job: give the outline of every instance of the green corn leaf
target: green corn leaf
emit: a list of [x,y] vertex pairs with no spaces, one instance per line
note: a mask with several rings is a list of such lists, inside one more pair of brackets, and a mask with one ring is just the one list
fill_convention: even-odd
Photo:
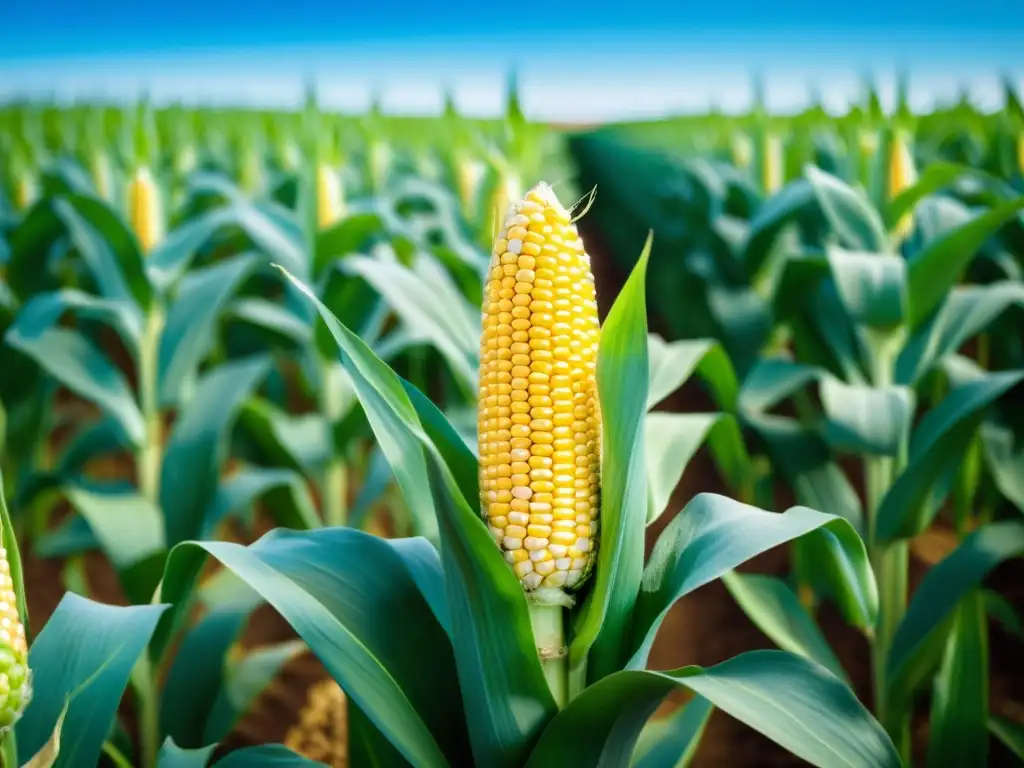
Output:
[[317,298],[307,286],[285,272],[294,287],[314,304],[324,321],[323,328],[333,340],[335,355],[341,355],[341,361],[352,380],[358,398],[363,407],[373,432],[393,471],[420,533],[432,541],[436,539],[437,522],[431,498],[422,491],[429,483],[422,442],[427,441],[415,411],[396,374],[367,347],[363,341],[341,324],[326,305]]
[[[91,534],[94,545],[100,548],[117,571],[125,593],[133,603],[149,603],[160,576],[165,546],[163,520],[159,509],[133,489],[95,487],[59,478],[53,478],[39,486],[39,492],[52,492],[64,497],[87,524],[87,532]],[[60,546],[60,539],[39,542],[44,554],[48,547]],[[64,527],[57,534],[73,532]]]
[[727,411],[735,410],[739,387],[735,372],[729,359],[723,348],[716,342],[708,340],[665,342],[659,335],[651,334],[648,338],[648,351],[650,371],[649,378],[650,385],[647,406],[653,408],[687,381],[694,372],[703,378],[714,395],[717,405]]
[[[401,483],[400,469],[419,459],[413,470],[422,465],[425,477],[409,475],[407,502],[413,504],[430,487],[433,502],[444,561],[445,589],[462,694],[466,707],[474,757],[478,763],[493,765],[517,764],[555,708],[535,648],[525,596],[511,569],[503,561],[478,511],[470,507],[477,499],[465,499],[443,459],[441,450],[429,439],[398,376],[328,310],[304,285],[290,278],[315,304],[338,348],[378,440]],[[538,704],[524,709],[516,703],[525,700]]]
[[940,654],[954,612],[963,597],[980,584],[992,569],[1005,560],[1020,556],[1024,551],[1024,525],[1015,520],[989,524],[973,532],[949,555],[929,570],[915,591],[904,617],[895,633],[887,661],[888,695],[897,701],[907,702],[909,696],[928,675],[937,659],[936,651]]
[[214,764],[215,768],[315,768],[324,765],[301,756],[282,745],[272,744],[244,748],[230,753]]
[[116,420],[133,446],[142,443],[144,432],[142,415],[126,380],[101,351],[83,335],[73,330],[50,326],[38,326],[29,324],[39,315],[31,313],[20,317],[4,336],[8,344],[31,358],[44,370],[69,389],[86,399],[95,403],[107,414]]
[[978,591],[967,593],[956,608],[942,663],[934,683],[929,726],[928,766],[965,765],[975,761],[985,765],[988,761],[988,746],[989,656],[987,618],[983,598]]
[[602,326],[597,365],[597,385],[602,417],[602,452],[601,524],[602,546],[598,548],[594,587],[579,615],[569,650],[569,665],[578,668],[586,662],[588,679],[597,680],[619,668],[625,649],[625,637],[642,577],[644,553],[644,523],[647,515],[644,418],[647,407],[649,367],[645,293],[646,270],[653,239],[649,235],[642,254]]
[[314,472],[325,463],[332,450],[330,429],[324,417],[317,413],[294,416],[280,409],[269,401],[257,396],[250,398],[243,404],[239,413],[238,431],[246,437],[252,447],[249,455],[251,459],[270,466],[287,468],[297,472],[308,473]]
[[213,369],[199,383],[190,406],[179,418],[168,442],[161,473],[161,505],[165,518],[166,539],[169,546],[199,535],[203,528],[204,516],[218,489],[222,465],[227,456],[230,430],[244,401],[267,373],[270,361],[262,356],[229,362]]
[[[434,280],[425,285],[421,275],[397,262],[392,263],[360,256],[352,256],[345,260],[346,269],[363,278],[380,294],[405,325],[415,328],[439,350],[468,391],[474,391],[477,383],[477,370],[479,363],[479,331],[478,312],[473,310],[451,282]],[[433,258],[425,254],[419,254],[419,259]]]
[[318,280],[326,268],[333,262],[350,254],[369,253],[375,243],[388,238],[389,224],[379,212],[354,210],[339,222],[317,233],[316,254],[313,269],[313,277]]
[[858,533],[864,534],[864,513],[860,499],[845,473],[833,459],[830,447],[819,433],[806,428],[796,420],[771,416],[746,417],[746,422],[765,445],[773,467],[779,470],[793,489],[798,504],[814,509],[827,509],[849,521]]
[[413,406],[426,433],[437,448],[456,481],[465,499],[469,501],[479,498],[478,459],[476,453],[477,445],[469,446],[439,409],[422,392],[403,378],[401,383]]
[[137,306],[130,301],[100,298],[75,289],[65,289],[37,295],[22,307],[18,322],[25,328],[46,328],[57,326],[60,319],[67,314],[80,318],[103,322],[116,331],[132,354],[137,354],[142,330],[142,320]]
[[172,736],[168,736],[165,740],[158,755],[157,768],[206,768],[209,760],[212,755],[216,745],[212,745],[204,747],[191,749],[184,749],[178,746]]
[[153,290],[147,277],[141,253],[135,236],[118,216],[100,200],[87,195],[73,195],[54,201],[54,210],[65,226],[73,243],[87,265],[104,297],[122,301],[134,301],[143,310],[148,310],[153,300]]
[[789,224],[803,213],[815,201],[815,189],[808,180],[798,179],[788,184],[767,200],[750,222],[743,250],[743,259],[749,275],[760,275],[765,267],[769,265],[770,257],[777,240]]
[[1020,511],[1024,514],[1024,446],[1020,445],[1019,440],[1014,433],[1013,429],[994,420],[981,424],[980,435],[985,463],[999,492]]
[[197,377],[199,367],[214,345],[218,321],[231,297],[256,266],[258,258],[250,253],[216,263],[212,266],[191,271],[182,279],[175,300],[168,309],[164,328],[160,337],[158,378],[161,405],[166,407],[182,402],[185,388]]
[[823,576],[842,598],[840,606],[848,620],[860,627],[873,627],[877,613],[877,590],[862,541],[847,520],[802,507],[794,507],[781,514],[769,512],[714,494],[701,494],[694,498],[667,526],[656,542],[644,571],[642,587],[633,614],[633,630],[627,667],[631,669],[641,668],[645,664],[657,630],[665,616],[678,599],[728,572],[749,559],[778,545],[809,534],[826,537],[834,566]]
[[25,214],[17,226],[11,231],[7,240],[10,252],[5,264],[5,279],[15,297],[24,301],[41,292],[60,289],[57,278],[46,269],[40,269],[40,254],[50,256],[54,249],[63,247],[60,242],[65,230],[64,224],[54,211],[52,201],[44,198],[32,206]]
[[251,711],[257,699],[278,676],[287,663],[308,650],[306,644],[300,640],[254,649],[242,659],[230,662],[224,673],[222,685],[213,703],[204,727],[204,742],[220,742],[227,738],[243,717]]
[[968,166],[942,162],[932,162],[922,170],[917,182],[894,197],[886,206],[884,212],[886,226],[891,229],[907,214],[912,213],[920,201],[950,185],[962,176],[973,175],[978,170]]
[[824,768],[841,765],[869,768],[896,768],[902,764],[892,742],[851,690],[826,670],[805,658],[780,651],[750,651],[708,669],[692,666],[668,672],[632,670],[615,673],[592,685],[570,702],[549,724],[531,755],[528,767],[567,764],[600,765],[627,765],[646,721],[668,693],[679,688],[688,689],[808,762]]
[[982,332],[1002,314],[1015,307],[1024,307],[1024,284],[1006,281],[980,286],[957,286],[950,291],[937,311],[915,331],[901,352],[896,365],[896,381],[908,385],[917,383],[942,359],[957,352],[970,339]]
[[648,475],[647,514],[646,522],[648,526],[664,513],[688,463],[703,443],[708,442],[725,477],[734,488],[740,484],[750,463],[735,420],[727,414],[682,414],[655,412],[646,415],[645,438],[646,466]]
[[206,743],[206,725],[217,700],[226,670],[225,660],[229,650],[238,640],[249,615],[259,600],[248,599],[237,603],[218,606],[205,615],[185,636],[171,666],[162,690],[160,708],[161,730],[181,746],[198,748]]
[[1024,725],[1006,718],[994,716],[989,719],[988,725],[989,729],[1010,752],[1020,760],[1024,762]]
[[630,765],[634,768],[684,768],[689,765],[697,749],[713,710],[713,706],[707,699],[695,694],[688,702],[667,717],[649,720],[639,736]]
[[897,255],[844,250],[836,247],[827,247],[827,256],[836,290],[850,320],[854,323],[872,328],[887,329],[894,328],[904,321],[906,314],[906,264],[903,258]]
[[304,320],[289,309],[265,299],[257,297],[243,297],[235,300],[226,308],[225,315],[227,320],[257,329],[265,333],[269,343],[285,345],[289,344],[301,347],[309,344],[312,338],[312,329]]
[[934,493],[938,480],[958,467],[970,441],[981,420],[985,408],[1014,387],[1024,378],[1024,372],[1010,371],[986,376],[955,386],[946,398],[925,415],[915,430],[909,448],[909,459],[906,467],[883,498],[878,511],[877,532],[879,543],[916,536],[930,524],[943,498]]
[[913,329],[917,328],[943,300],[953,285],[958,282],[964,270],[987,239],[994,234],[1011,218],[1024,208],[1024,197],[1020,197],[999,204],[928,244],[908,262],[909,325]]
[[[404,563],[403,552],[385,540],[346,527],[300,533],[278,530],[248,547],[212,542],[182,544],[171,553],[163,584],[163,596],[174,604],[173,615],[159,630],[157,648],[164,647],[170,628],[184,617],[185,599],[202,568],[206,552],[214,556],[282,614],[353,700],[411,763],[419,765],[444,765],[466,759],[469,749],[452,648],[446,634]],[[440,563],[433,555],[433,580],[443,579]],[[429,551],[429,543],[419,539],[414,546]]]
[[906,387],[871,387],[860,385],[849,385],[830,377],[822,377],[819,388],[819,394],[827,420],[824,431],[825,440],[836,452],[895,456],[909,433],[914,410],[914,392]]
[[173,229],[153,250],[146,258],[145,266],[149,279],[156,289],[162,293],[167,291],[175,285],[188,270],[198,252],[218,231],[234,222],[234,210],[230,208],[218,208]]
[[230,516],[247,517],[251,526],[252,521],[251,508],[256,502],[262,502],[279,526],[297,529],[310,529],[320,527],[321,521],[316,511],[306,483],[299,474],[287,469],[270,469],[248,468],[242,470],[221,482],[204,518],[202,538],[215,538],[214,534],[220,523]]
[[886,253],[890,251],[888,238],[882,220],[861,191],[850,187],[839,179],[813,166],[805,168],[805,176],[812,186],[815,197],[826,219],[843,247],[853,250],[877,253]]
[[781,649],[809,658],[827,669],[838,678],[849,684],[846,674],[815,621],[786,582],[780,579],[764,575],[728,572],[722,576],[722,581],[749,619]]
[[68,593],[62,600],[32,645],[28,662],[33,671],[34,696],[17,727],[19,760],[24,762],[37,752],[48,739],[62,711],[67,707],[61,735],[61,750],[54,765],[58,768],[97,764],[103,743],[112,724],[132,670],[147,644],[166,605],[119,607],[105,605]]

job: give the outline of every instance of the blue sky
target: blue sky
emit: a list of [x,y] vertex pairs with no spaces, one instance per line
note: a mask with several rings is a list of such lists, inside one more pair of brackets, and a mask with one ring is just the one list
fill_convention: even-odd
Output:
[[799,0],[782,4],[751,0],[700,3],[591,0],[579,3],[370,2],[251,0],[245,3],[190,0],[148,5],[127,0],[57,0],[35,3],[0,0],[4,5],[0,27],[0,99],[17,94],[48,93],[67,99],[100,95],[129,98],[146,87],[157,100],[291,104],[297,101],[305,75],[314,74],[326,103],[358,110],[377,88],[387,109],[424,114],[439,108],[442,86],[451,86],[461,107],[475,114],[491,114],[499,108],[504,75],[513,65],[520,72],[526,110],[538,118],[574,120],[605,119],[704,109],[714,101],[726,109],[743,109],[750,101],[752,71],[764,75],[771,104],[781,109],[799,108],[813,82],[837,110],[856,96],[861,73],[871,68],[888,91],[897,65],[909,69],[916,103],[951,97],[964,85],[984,104],[998,99],[1000,74],[1007,72],[1024,85],[1024,18],[1017,0],[973,0],[965,13],[962,0],[862,0],[854,4]]

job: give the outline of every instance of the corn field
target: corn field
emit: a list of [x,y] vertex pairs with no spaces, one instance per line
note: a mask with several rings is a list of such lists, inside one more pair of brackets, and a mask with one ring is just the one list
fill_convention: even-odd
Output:
[[[333,114],[310,93],[296,112],[152,105],[12,103],[0,107],[0,725],[3,766],[524,766],[845,765],[869,768],[1018,764],[1024,760],[1024,679],[1015,667],[1024,637],[1020,584],[1024,554],[1024,112],[1012,85],[995,113],[964,102],[918,115],[901,92],[888,113],[874,93],[841,117],[814,106],[799,115],[717,114],[574,130],[527,121],[513,81],[501,120],[461,116],[451,98],[437,118]],[[698,628],[672,618],[707,596],[734,609],[754,644],[658,668],[659,647],[680,647]],[[727,720],[759,757],[728,751]],[[319,671],[292,691],[286,685],[304,658]],[[781,567],[760,567],[776,551]]]

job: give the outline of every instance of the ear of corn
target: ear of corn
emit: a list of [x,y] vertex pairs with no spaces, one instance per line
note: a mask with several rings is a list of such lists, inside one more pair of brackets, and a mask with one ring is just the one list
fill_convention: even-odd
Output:
[[783,147],[781,139],[776,133],[769,133],[765,138],[762,181],[764,193],[768,195],[773,194],[783,186],[784,180],[784,168]]
[[[888,192],[890,200],[895,197],[917,182],[917,175],[908,135],[904,130],[896,130],[893,135],[889,155],[889,167]],[[912,225],[912,216],[908,213],[901,217],[895,228],[896,236],[901,239],[906,237],[910,232]]]
[[317,169],[317,219],[319,228],[323,229],[332,225],[345,216],[345,201],[340,177],[335,169],[326,164],[320,164]]
[[17,601],[6,550],[0,547],[0,736],[17,721],[32,697],[31,677],[28,665],[28,651],[24,628],[17,611]]
[[17,210],[27,210],[35,201],[38,194],[38,190],[34,175],[26,170],[18,176],[16,183],[14,204]]
[[512,206],[494,243],[484,299],[478,418],[481,500],[490,531],[525,589],[579,587],[592,566],[598,535],[600,422],[595,375],[599,328],[594,282],[588,257],[570,216],[548,185],[540,184]]
[[318,683],[309,689],[306,703],[299,713],[297,724],[287,731],[284,744],[298,754],[336,768],[349,764],[347,711],[345,694],[334,679],[329,678]]
[[130,223],[142,247],[144,253],[149,253],[163,238],[163,211],[159,189],[148,167],[140,166],[136,171],[128,187],[128,200]]
[[1024,131],[1021,131],[1017,139],[1017,152],[1018,168],[1021,174],[1024,175]]

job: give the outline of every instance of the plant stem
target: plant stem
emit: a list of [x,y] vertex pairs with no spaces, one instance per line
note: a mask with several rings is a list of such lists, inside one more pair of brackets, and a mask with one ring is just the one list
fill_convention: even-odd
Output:
[[[145,427],[144,439],[136,458],[139,490],[142,496],[159,509],[160,503],[160,485],[163,455],[163,428],[160,409],[159,374],[159,346],[164,324],[163,308],[155,305],[147,315],[139,352],[139,399]],[[145,651],[133,671],[139,702],[139,733],[142,768],[155,768],[160,744],[159,704],[155,665]]]
[[137,467],[140,493],[154,505],[159,504],[162,457],[162,424],[159,403],[158,359],[160,340],[164,324],[164,316],[161,308],[154,306],[147,316],[139,353],[139,397],[145,428],[144,440],[137,456]]
[[160,732],[158,691],[156,681],[156,670],[148,651],[144,651],[132,672],[139,701],[139,728],[141,768],[156,768],[161,741]]
[[323,515],[326,525],[336,527],[347,525],[348,517],[347,492],[348,480],[344,457],[338,453],[333,443],[333,429],[343,415],[344,405],[343,370],[336,360],[324,360],[321,368],[322,376],[320,396],[322,412],[327,422],[330,433],[330,455],[324,470],[322,481],[322,499]]
[[[887,691],[886,665],[894,634],[906,611],[909,550],[907,541],[879,543],[877,533],[879,509],[884,498],[905,460],[907,436],[902,436],[898,459],[891,456],[870,456],[865,459],[865,474],[868,508],[868,549],[879,592],[879,617],[871,643],[875,704],[875,714],[893,739],[901,753],[905,756],[909,724],[904,714],[890,712]],[[880,390],[892,386],[895,342],[891,337],[875,337],[870,345],[873,365],[872,385]]]
[[538,600],[530,596],[529,601],[530,617],[537,649],[540,656],[544,674],[554,699],[560,709],[568,702],[568,669],[564,633],[564,608],[561,604],[543,601],[543,596]]

